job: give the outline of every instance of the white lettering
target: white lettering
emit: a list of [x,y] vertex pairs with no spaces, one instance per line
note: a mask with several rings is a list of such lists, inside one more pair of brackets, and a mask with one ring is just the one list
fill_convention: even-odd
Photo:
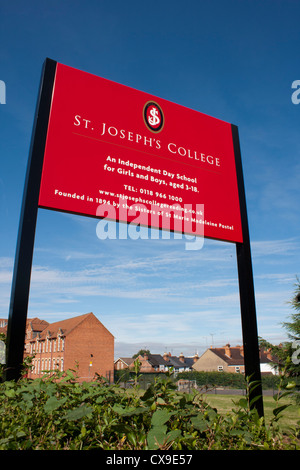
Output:
[[[162,148],[161,141],[155,138],[146,136],[123,129],[119,129],[106,123],[101,123],[100,136],[108,135],[114,138],[125,139],[130,142],[154,148],[158,150]],[[167,144],[167,150],[174,155],[178,155],[179,157],[183,157],[199,161],[210,166],[214,165],[215,166],[220,167],[220,158],[193,150],[182,146],[178,146],[174,141]],[[87,129],[94,130],[90,120],[83,118],[79,115],[76,115],[73,124],[76,126],[81,126]],[[175,176],[170,173],[166,175],[173,179]],[[294,93],[300,94],[300,90]]]
[[138,466],[140,461],[141,457],[123,456],[121,456],[113,454],[113,457],[107,457],[106,462],[107,465],[131,465],[135,468]]
[[0,80],[0,104],[6,104],[6,86],[4,81]]
[[108,129],[108,133],[112,136],[116,136],[118,134],[118,130],[114,127],[109,127]]
[[[176,144],[172,143],[169,143],[168,146],[168,150],[172,153],[176,153]],[[173,146],[175,146],[175,150],[171,150],[171,145],[173,149]]]
[[199,160],[203,163],[207,163],[210,165],[220,166],[220,159],[212,156],[213,155],[207,155],[203,153],[200,153],[200,159],[198,156],[197,151],[192,151],[191,149],[187,149],[183,147],[179,147],[174,143],[169,143],[167,148],[171,153],[176,154],[176,153],[179,155],[183,157],[187,157],[195,160]]
[[292,360],[293,364],[297,365],[300,364],[300,358],[298,357],[300,354],[300,342],[299,340],[295,340],[292,344],[292,348],[293,348],[297,350],[293,352],[292,356]]
[[80,118],[82,118],[78,115],[75,116],[76,124],[74,121],[74,125],[76,126],[79,126],[80,124]]
[[295,80],[294,82],[293,80],[292,87],[294,89],[296,89],[296,91],[294,91],[291,97],[292,103],[295,104],[299,104],[300,102],[300,80]]

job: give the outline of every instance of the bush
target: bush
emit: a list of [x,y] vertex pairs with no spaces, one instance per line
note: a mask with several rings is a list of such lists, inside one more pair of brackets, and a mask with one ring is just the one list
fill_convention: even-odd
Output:
[[244,375],[240,374],[229,373],[223,372],[210,372],[194,371],[189,372],[183,372],[177,375],[177,379],[195,380],[198,387],[203,388],[226,387],[234,388],[239,389],[246,389],[246,383]]
[[[198,387],[203,388],[226,387],[236,389],[246,389],[246,380],[244,375],[242,374],[223,372],[211,372],[193,371],[188,372],[183,372],[177,375],[177,379],[195,380]],[[266,375],[262,377],[262,389],[276,389],[280,382],[280,377],[273,375]]]
[[139,388],[136,374],[133,390],[127,391],[116,385],[110,385],[101,378],[96,382],[78,383],[73,372],[69,371],[63,374],[59,373],[31,381],[23,379],[17,383],[7,382],[0,384],[1,403],[0,408],[0,450],[90,450],[94,449],[115,450],[139,450],[156,449],[189,450],[296,449],[300,449],[296,436],[288,441],[279,432],[275,424],[281,410],[279,405],[272,424],[267,428],[255,410],[251,410],[249,400],[245,398],[239,399],[232,413],[222,416],[205,402],[202,395],[197,392],[182,394],[176,392],[174,382],[170,375],[157,378],[144,393]]

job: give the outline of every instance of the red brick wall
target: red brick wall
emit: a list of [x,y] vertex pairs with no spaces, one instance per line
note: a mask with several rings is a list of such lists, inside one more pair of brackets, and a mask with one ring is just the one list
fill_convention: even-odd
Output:
[[[50,347],[46,352],[46,346],[42,352],[36,349],[33,365],[36,367],[29,373],[29,377],[33,379],[42,376],[41,370],[49,370],[49,358],[51,359],[50,364],[50,369],[58,368],[58,370],[75,369],[80,381],[88,381],[94,378],[96,373],[107,378],[113,383],[114,357],[114,337],[98,320],[93,314],[85,316],[84,320],[65,336],[64,341],[64,351],[62,348],[54,350],[53,343],[50,353]],[[27,354],[31,355],[29,349]],[[62,368],[62,359],[63,361],[63,369]],[[55,366],[58,362],[58,367]]]
[[[155,370],[152,366],[148,361],[148,357],[147,356],[145,357],[140,355],[139,354],[138,359],[141,365],[140,366],[140,372],[155,372]],[[132,363],[131,368],[134,368],[134,364],[133,365]]]
[[81,380],[85,380],[92,379],[96,372],[100,375],[109,378],[109,373],[113,382],[114,358],[114,336],[92,315],[86,318],[81,324],[66,336],[65,347],[64,369],[73,369],[78,363],[78,374]]

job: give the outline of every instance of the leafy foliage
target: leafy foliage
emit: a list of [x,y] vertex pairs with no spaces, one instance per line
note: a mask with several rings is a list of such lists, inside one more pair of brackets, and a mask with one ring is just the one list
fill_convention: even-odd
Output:
[[132,358],[136,359],[136,357],[137,359],[139,355],[144,356],[144,355],[148,355],[150,354],[150,350],[146,349],[140,349],[137,353],[132,356]]
[[285,378],[291,383],[291,378],[294,385],[293,388],[297,391],[294,395],[296,402],[300,403],[300,393],[299,395],[300,387],[300,282],[297,277],[297,282],[295,285],[294,295],[289,303],[291,305],[295,312],[290,315],[290,321],[281,323],[285,329],[290,340],[281,345],[275,346],[269,343],[265,340],[261,338],[259,344],[265,348],[269,348],[273,356],[275,357],[274,364]]
[[[9,382],[0,383],[0,450],[90,450],[94,449],[115,450],[134,450],[161,449],[188,450],[279,449],[300,449],[296,429],[287,444],[285,436],[280,434],[277,424],[283,408],[279,403],[280,399],[288,390],[278,395],[272,423],[267,427],[255,410],[251,410],[249,400],[244,397],[233,403],[232,412],[222,416],[205,402],[202,395],[198,392],[178,394],[171,374],[159,377],[143,392],[139,387],[137,379],[134,383],[134,388],[128,391],[117,385],[110,385],[101,378],[94,382],[77,383],[74,370],[61,373],[57,372],[46,375],[41,379],[30,381],[23,379],[17,383]],[[135,374],[138,378],[138,367]]]

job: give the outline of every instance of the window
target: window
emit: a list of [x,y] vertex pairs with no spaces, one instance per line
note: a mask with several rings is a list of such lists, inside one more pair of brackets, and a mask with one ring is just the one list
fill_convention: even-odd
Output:
[[218,372],[223,372],[224,368],[223,370],[223,366],[218,366]]
[[235,368],[235,372],[238,373],[240,373],[240,366],[236,366]]

